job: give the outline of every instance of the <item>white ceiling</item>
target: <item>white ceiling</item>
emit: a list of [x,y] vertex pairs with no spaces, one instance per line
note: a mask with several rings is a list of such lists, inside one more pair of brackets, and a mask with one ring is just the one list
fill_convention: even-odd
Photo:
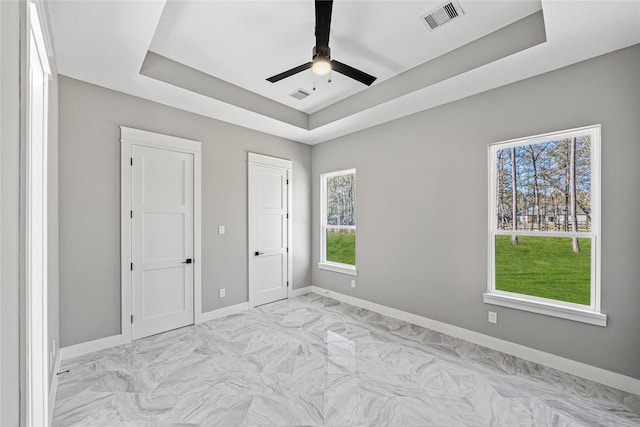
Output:
[[[266,81],[266,78],[310,61],[315,40],[314,33],[314,1],[303,1],[167,2],[150,47],[151,51],[306,113],[311,113],[368,88],[363,84],[337,73],[332,73],[330,85],[325,78],[316,78],[310,69],[274,84]],[[493,1],[463,2],[465,15],[431,33],[418,17],[443,3],[438,1],[335,1],[330,36],[331,57],[377,77],[378,83],[503,27],[540,9],[540,1],[497,2]],[[302,100],[293,99],[289,94],[300,88],[313,92],[312,96]]]
[[[311,144],[321,142],[474,94],[568,65],[640,42],[640,1],[489,1],[459,0],[466,15],[430,33],[418,18],[443,2],[439,1],[335,1],[330,38],[332,57],[379,78],[370,88],[334,72],[329,83],[323,78],[314,78],[310,69],[274,84],[265,81],[267,77],[309,61],[314,43],[314,8],[312,0],[285,1],[52,1],[48,2],[58,71],[67,76],[256,130]],[[402,73],[415,67],[437,62],[433,60],[535,12],[541,8],[543,12],[546,42],[438,81],[428,80],[406,92],[411,73]],[[297,126],[232,99],[198,93],[139,73],[149,51],[304,113],[309,126]],[[300,102],[287,95],[299,88],[311,90],[316,85],[312,95]],[[384,86],[385,96],[379,95]]]

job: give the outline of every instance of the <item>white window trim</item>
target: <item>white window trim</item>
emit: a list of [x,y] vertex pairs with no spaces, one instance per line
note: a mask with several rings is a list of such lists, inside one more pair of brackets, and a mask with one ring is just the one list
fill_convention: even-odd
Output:
[[339,273],[357,276],[358,272],[356,267],[346,264],[330,262],[331,261],[322,261],[318,263],[318,268]]
[[[601,265],[600,220],[601,216],[600,151],[601,125],[596,125],[522,138],[490,144],[488,152],[489,172],[489,210],[488,241],[489,252],[488,263],[488,290],[483,296],[483,301],[488,304],[496,305],[606,327],[607,321],[607,315],[601,312],[601,282],[600,277]],[[591,232],[544,232],[518,231],[514,234],[526,236],[573,237],[585,237],[591,239],[591,305],[587,306],[561,301],[502,291],[495,289],[495,235],[513,235],[513,231],[496,229],[494,218],[496,218],[496,190],[495,186],[496,168],[495,161],[497,150],[528,144],[534,144],[554,139],[562,139],[577,133],[590,133],[592,138],[591,150],[592,168],[591,185],[592,215]]]
[[348,169],[321,174],[320,179],[321,209],[320,234],[320,261],[318,264],[318,268],[334,272],[356,276],[357,274],[357,266],[347,264],[332,262],[326,260],[326,237],[325,228],[351,229],[356,230],[358,226],[328,226],[326,223],[327,214],[326,207],[326,183],[328,178],[343,175],[352,174],[356,174],[356,168]]

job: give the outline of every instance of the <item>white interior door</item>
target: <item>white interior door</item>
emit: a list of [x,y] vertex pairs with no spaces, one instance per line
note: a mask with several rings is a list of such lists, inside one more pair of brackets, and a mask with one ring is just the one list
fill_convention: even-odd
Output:
[[193,172],[194,160],[193,154],[137,145],[132,145],[132,158],[132,249],[132,338],[137,339],[194,323],[193,303],[194,283],[193,253],[194,229],[194,176]]
[[249,256],[250,268],[249,286],[250,290],[250,301],[253,306],[261,305],[288,297],[289,275],[289,256],[288,252],[289,240],[289,197],[288,184],[289,170],[285,168],[250,163],[250,252]]

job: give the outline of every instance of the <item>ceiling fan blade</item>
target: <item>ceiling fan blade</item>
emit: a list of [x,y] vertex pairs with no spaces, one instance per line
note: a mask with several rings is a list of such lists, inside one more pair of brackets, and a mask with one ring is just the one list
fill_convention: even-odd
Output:
[[316,48],[319,53],[327,53],[329,46],[329,35],[331,23],[332,8],[333,0],[315,0],[315,14],[316,22],[315,26]]
[[331,66],[332,70],[340,73],[344,75],[360,82],[368,86],[370,86],[377,78],[364,72],[342,63],[335,60],[331,60]]
[[[314,49],[314,61],[317,55],[329,59],[330,57],[329,40],[332,12],[333,0],[315,0],[315,16],[316,20],[315,29],[316,45]],[[331,60],[331,69],[366,85],[370,86],[377,78],[338,61]],[[267,81],[274,83],[313,67],[313,61],[268,78]]]
[[298,66],[286,71],[268,78],[266,80],[272,83],[274,83],[291,76],[308,69],[312,68],[312,62],[308,62],[308,63]]

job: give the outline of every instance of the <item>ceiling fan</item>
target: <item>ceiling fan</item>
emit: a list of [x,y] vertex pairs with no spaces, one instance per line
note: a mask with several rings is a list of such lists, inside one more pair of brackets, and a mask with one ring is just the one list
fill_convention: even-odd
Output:
[[311,68],[314,74],[322,76],[327,74],[333,70],[369,86],[370,86],[377,78],[343,63],[331,59],[331,52],[329,46],[329,36],[330,30],[333,0],[315,0],[315,14],[316,18],[315,29],[316,44],[312,51],[312,61],[268,78],[269,82],[274,83],[308,69]]

